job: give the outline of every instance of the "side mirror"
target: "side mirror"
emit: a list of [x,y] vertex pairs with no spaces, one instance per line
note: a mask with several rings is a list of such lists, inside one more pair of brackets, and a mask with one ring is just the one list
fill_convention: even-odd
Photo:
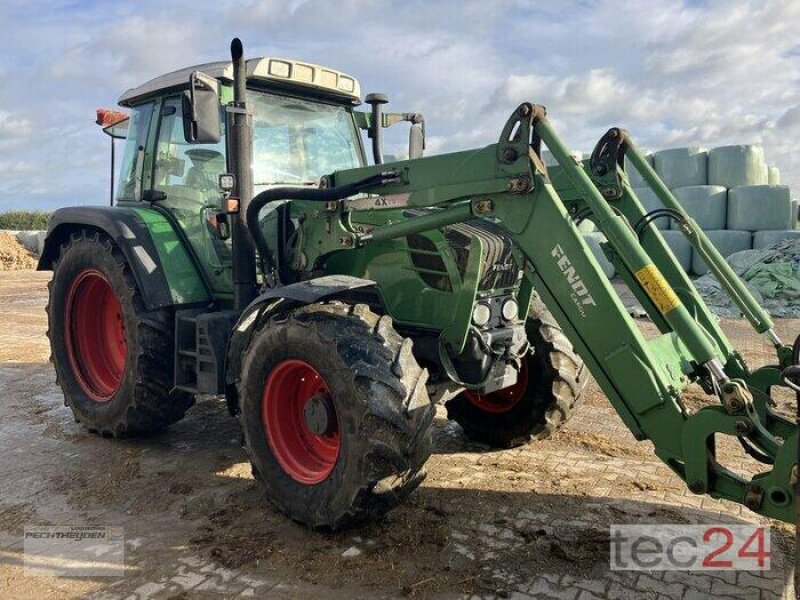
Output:
[[421,123],[413,123],[410,128],[409,135],[409,159],[422,158],[425,145],[425,140],[424,121]]
[[191,144],[217,144],[221,139],[221,128],[219,90],[219,84],[217,80],[199,71],[193,71],[190,77],[189,90],[182,96],[184,133],[185,140]]

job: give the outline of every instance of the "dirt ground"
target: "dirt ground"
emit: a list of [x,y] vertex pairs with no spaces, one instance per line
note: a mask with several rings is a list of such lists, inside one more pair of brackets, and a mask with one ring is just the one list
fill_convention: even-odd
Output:
[[[14,271],[0,277],[0,587],[2,598],[207,598],[223,596],[346,598],[430,597],[609,598],[791,597],[793,532],[787,525],[761,519],[738,505],[692,494],[653,454],[650,442],[636,443],[594,383],[577,416],[556,438],[509,451],[491,452],[465,441],[459,427],[447,421],[441,410],[435,425],[435,452],[428,465],[429,477],[407,502],[381,522],[336,535],[315,534],[289,521],[265,501],[241,449],[238,425],[218,399],[203,400],[166,433],[146,439],[115,441],[91,435],[75,424],[54,381],[45,332],[46,273]],[[767,572],[633,572],[608,570],[610,523],[767,522],[772,528],[772,569]],[[125,530],[125,576],[120,578],[36,578],[23,576],[23,525],[119,525]],[[752,366],[767,361],[769,348],[740,321],[726,321],[723,326]],[[719,455],[737,469],[755,471],[738,446],[722,447]],[[779,321],[778,333],[793,340],[800,328],[800,320]],[[781,397],[782,407],[790,411],[791,396]]]

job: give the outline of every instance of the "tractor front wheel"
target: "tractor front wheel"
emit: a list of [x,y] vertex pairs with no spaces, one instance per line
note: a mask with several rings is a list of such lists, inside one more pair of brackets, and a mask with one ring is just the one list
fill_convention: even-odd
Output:
[[411,342],[396,333],[388,316],[378,316],[365,305],[351,305],[335,302],[307,306],[271,319],[255,332],[244,357],[238,388],[245,445],[256,477],[264,484],[269,499],[292,518],[313,528],[336,530],[380,516],[404,500],[425,477],[424,465],[431,452],[431,425],[435,410],[426,393],[427,372],[419,367],[411,352]]
[[584,364],[542,302],[537,298],[533,304],[526,323],[526,330],[532,351],[523,361],[517,383],[507,388],[485,395],[465,391],[446,403],[448,418],[460,424],[467,438],[497,448],[509,448],[521,445],[532,439],[544,439],[551,435],[571,418],[580,402],[587,380]]
[[171,309],[146,310],[137,286],[123,255],[110,239],[99,233],[81,231],[73,234],[62,247],[53,268],[53,276],[49,284],[48,335],[58,383],[76,419],[92,431],[108,436],[118,436],[147,433],[159,430],[179,420],[193,403],[192,395],[179,391],[172,392],[173,319]]

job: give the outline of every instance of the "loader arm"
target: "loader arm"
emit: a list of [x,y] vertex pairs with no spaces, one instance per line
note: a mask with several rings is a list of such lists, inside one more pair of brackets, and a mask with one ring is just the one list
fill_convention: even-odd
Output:
[[[523,290],[533,288],[546,304],[629,429],[638,440],[651,439],[657,455],[685,481],[691,491],[739,502],[758,513],[787,521],[794,521],[797,425],[772,411],[769,395],[772,386],[783,385],[784,369],[791,369],[791,348],[777,339],[770,320],[658,178],[622,130],[612,130],[600,142],[591,160],[582,164],[571,157],[539,105],[524,103],[510,116],[498,143],[482,149],[337,172],[324,179],[326,217],[308,225],[307,236],[317,242],[304,248],[310,263],[333,251],[357,248],[375,241],[393,239],[477,217],[493,218],[509,233],[527,260]],[[759,333],[767,334],[776,348],[776,363],[751,372],[718,325],[639,203],[621,167],[626,154],[666,205],[680,217],[685,235],[709,257],[707,262]],[[647,340],[627,311],[577,229],[574,216],[585,213],[608,238],[606,251],[659,329],[659,335]],[[350,226],[351,210],[342,199],[357,191],[402,200],[407,207],[437,207],[441,210],[361,232]],[[765,463],[765,470],[752,478],[729,470],[716,459],[715,439],[719,434],[738,437],[746,451]],[[686,407],[681,396],[691,382],[699,382],[717,403],[693,411]],[[559,164],[548,171],[541,160],[541,144],[547,145]],[[527,306],[521,306],[521,318],[527,314]]]

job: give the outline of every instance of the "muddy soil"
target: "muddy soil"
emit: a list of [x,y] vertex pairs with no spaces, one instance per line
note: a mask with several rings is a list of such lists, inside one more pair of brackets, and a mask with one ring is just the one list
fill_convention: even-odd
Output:
[[[46,273],[12,272],[0,278],[0,480],[0,596],[40,598],[192,598],[246,596],[338,598],[495,596],[504,597],[656,597],[671,585],[676,598],[692,590],[701,593],[727,585],[746,594],[786,594],[794,547],[790,527],[761,519],[735,504],[690,494],[680,480],[654,456],[650,442],[636,443],[594,383],[577,417],[554,438],[509,451],[491,452],[464,439],[462,431],[439,411],[435,425],[435,452],[428,464],[429,476],[408,502],[379,522],[338,534],[313,533],[289,520],[267,502],[241,450],[239,426],[220,399],[202,398],[182,421],[163,434],[135,440],[108,440],[90,434],[74,422],[54,381],[45,334]],[[765,522],[773,527],[773,570],[739,581],[740,574],[649,573],[611,572],[608,567],[609,525],[615,523],[704,523],[717,522]],[[22,527],[36,524],[93,524],[125,527],[126,569],[124,578],[30,578],[23,575]],[[770,350],[740,322],[723,323],[748,360],[764,362]],[[737,445],[721,447],[719,456],[744,472],[758,472]],[[779,333],[787,337],[800,331],[800,320],[778,322]]]

